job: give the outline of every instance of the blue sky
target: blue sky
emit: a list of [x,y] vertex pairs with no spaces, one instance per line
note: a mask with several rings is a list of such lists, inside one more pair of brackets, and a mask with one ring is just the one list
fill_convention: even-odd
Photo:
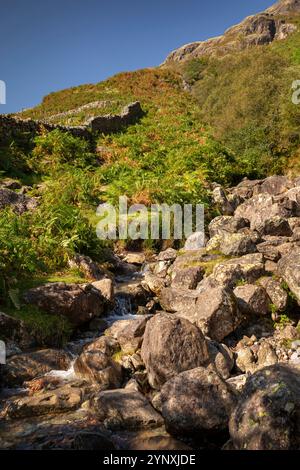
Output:
[[0,105],[0,113],[12,112],[38,104],[44,95],[50,92],[85,83],[95,83],[121,71],[127,71],[160,64],[173,49],[189,42],[206,39],[223,33],[225,29],[240,21],[246,16],[262,10],[274,3],[270,0],[148,0],[53,0],[49,1],[35,0],[1,0],[0,13],[1,22],[0,31],[0,80],[5,80],[7,87],[7,105]]

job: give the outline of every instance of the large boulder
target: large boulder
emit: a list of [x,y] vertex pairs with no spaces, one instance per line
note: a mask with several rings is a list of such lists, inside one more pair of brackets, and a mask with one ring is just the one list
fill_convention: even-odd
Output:
[[243,280],[250,283],[254,282],[265,274],[263,254],[255,253],[243,256],[239,258],[236,258],[218,263],[213,270],[211,279],[216,287],[219,285],[233,289],[239,281]]
[[68,370],[71,364],[71,356],[64,351],[49,349],[39,351],[19,354],[8,358],[4,371],[4,381],[9,385],[22,385],[24,382],[40,376],[52,370]]
[[205,335],[216,341],[221,341],[227,336],[234,331],[240,323],[241,319],[237,309],[236,299],[230,290],[220,287],[203,288],[201,291],[191,291],[194,296],[187,296],[185,295],[180,298],[180,292],[176,292],[179,297],[179,301],[171,303],[172,308],[175,309],[176,315],[182,318],[185,318],[199,327]]
[[172,277],[172,287],[177,287],[189,289],[196,289],[198,284],[203,278],[205,271],[202,266],[192,266],[179,270],[175,271],[174,275]]
[[227,428],[230,415],[236,403],[235,394],[229,385],[213,370],[209,368],[199,367],[197,368],[183,372],[167,382],[162,388],[160,397],[162,413],[164,418],[167,431],[174,435],[185,436],[205,435],[223,431]]
[[271,301],[268,295],[263,287],[256,285],[247,284],[245,285],[239,286],[234,289],[234,293],[238,301],[238,306],[241,312],[245,313],[244,314],[264,316],[268,314],[270,310]]
[[236,449],[247,450],[284,450],[299,449],[300,441],[299,425],[300,421],[300,370],[283,365],[274,365],[258,371],[247,379],[237,406],[231,416],[229,426],[231,438]]
[[141,351],[141,355],[148,374],[148,381],[153,388],[158,389],[168,380],[181,372],[206,364],[209,360],[209,354],[206,341],[200,329],[187,320],[171,314],[163,313],[157,313],[147,324]]
[[98,417],[104,424],[107,429],[119,429],[134,430],[142,428],[155,427],[161,426],[163,423],[163,419],[154,409],[145,397],[138,391],[127,389],[119,389],[117,390],[101,392],[94,402],[94,407]]
[[245,255],[250,253],[254,253],[257,251],[255,241],[254,234],[250,233],[245,233],[241,232],[233,233],[225,232],[225,231],[216,235],[208,242],[206,247],[208,251],[214,250],[218,250],[223,254],[227,256],[240,256]]
[[145,330],[147,322],[151,317],[151,315],[142,315],[130,320],[120,320],[116,322],[106,331],[106,335],[110,335],[116,339],[120,345],[123,352],[127,354],[132,354],[136,352],[140,347],[142,343]]
[[41,309],[51,314],[58,314],[66,317],[72,325],[79,326],[88,322],[94,318],[102,315],[106,309],[107,301],[100,292],[100,291],[90,284],[67,284],[63,282],[58,282],[54,283],[50,283],[28,290],[24,297],[27,303],[35,305]]
[[288,220],[283,218],[279,216],[274,216],[264,220],[259,226],[258,224],[257,230],[259,233],[263,235],[280,236],[290,237],[293,233],[290,227]]
[[262,193],[245,201],[243,204],[239,205],[235,212],[235,217],[244,217],[250,221],[250,226],[253,230],[257,229],[267,220],[275,216],[278,216],[284,218],[288,218],[297,215],[297,203],[287,197],[283,196],[275,200],[274,197],[266,193]]
[[278,264],[278,270],[280,274],[284,280],[287,284],[289,288],[296,297],[299,304],[300,304],[300,268],[299,270],[300,262],[300,247],[298,250],[294,250],[282,258],[281,259]]
[[239,230],[244,228],[249,227],[250,223],[248,220],[242,217],[224,216],[218,216],[210,222],[209,226],[208,226],[210,237],[214,237],[216,235],[222,234],[223,232],[234,233],[238,232]]

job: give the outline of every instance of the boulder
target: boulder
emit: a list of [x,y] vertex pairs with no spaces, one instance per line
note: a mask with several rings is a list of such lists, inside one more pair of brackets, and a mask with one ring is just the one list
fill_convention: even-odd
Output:
[[219,216],[212,220],[208,226],[209,232],[211,238],[224,232],[233,233],[237,233],[240,229],[244,228],[249,227],[250,223],[248,220],[242,217],[224,216]]
[[141,351],[141,355],[147,371],[149,384],[156,389],[160,389],[163,384],[168,380],[183,371],[191,369],[208,363],[209,359],[209,355],[206,341],[200,329],[185,319],[176,317],[175,315],[164,313],[157,313],[147,324]]
[[212,192],[212,197],[213,201],[222,214],[227,215],[232,215],[234,211],[234,209],[228,200],[225,190],[219,185],[216,185]]
[[169,248],[159,253],[157,257],[157,261],[169,261],[173,262],[176,258],[178,253],[177,250],[176,250],[172,248]]
[[251,348],[246,346],[238,350],[236,354],[236,365],[239,370],[244,373],[247,372],[254,372],[255,368],[256,368],[255,364],[256,360],[255,354]]
[[270,311],[270,307],[271,301],[268,295],[263,287],[256,285],[247,284],[245,285],[239,286],[234,289],[234,294],[236,297],[238,302],[238,306],[241,312],[247,315],[256,315],[263,316],[267,315]]
[[151,317],[151,315],[142,315],[130,320],[120,320],[114,323],[106,332],[107,335],[110,335],[116,339],[120,345],[123,352],[127,354],[134,354],[140,347],[142,343],[145,330],[147,323]]
[[259,284],[265,289],[270,299],[272,304],[278,312],[284,312],[288,305],[288,294],[286,290],[282,286],[280,282],[272,277],[264,277],[259,280]]
[[244,217],[250,221],[250,226],[253,230],[257,229],[267,220],[275,216],[278,216],[282,218],[288,218],[297,214],[297,203],[288,198],[283,196],[276,200],[270,195],[266,193],[262,193],[247,200],[236,209],[235,213],[235,217]]
[[99,280],[92,283],[92,286],[98,290],[101,294],[109,303],[113,304],[114,300],[114,285],[112,280],[110,279],[101,279],[103,280]]
[[141,252],[127,252],[124,261],[130,264],[134,264],[140,266],[144,264],[145,262],[145,254]]
[[144,277],[142,281],[142,285],[144,289],[156,295],[159,295],[161,291],[165,286],[166,288],[166,282],[164,279],[154,275],[149,272],[147,272]]
[[123,379],[121,366],[111,358],[111,357],[100,350],[94,348],[85,350],[75,361],[74,366],[74,370],[77,376],[81,378],[98,384],[102,390],[112,389],[120,387]]
[[53,370],[68,370],[71,364],[71,357],[66,352],[52,349],[46,349],[39,351],[19,354],[8,358],[4,371],[4,382],[11,386],[16,385],[22,385],[24,381],[27,381],[45,374]]
[[255,252],[257,251],[255,243],[251,234],[246,234],[241,232],[235,233],[230,233],[224,231],[214,236],[207,244],[206,249],[209,251],[219,250],[223,254],[227,256],[240,256]]
[[260,234],[264,235],[279,236],[290,237],[293,233],[290,227],[288,220],[283,218],[279,216],[274,216],[265,220],[259,225],[257,226],[257,230]]
[[86,277],[86,278],[94,280],[99,280],[103,279],[106,275],[105,270],[102,269],[98,264],[99,263],[94,262],[90,257],[78,254],[76,254],[73,258],[69,259],[68,265],[72,268],[76,268],[83,272]]
[[214,341],[207,341],[210,358],[210,362],[215,366],[217,372],[224,380],[228,379],[233,368],[235,363],[233,354],[229,348],[225,345]]
[[161,393],[162,413],[165,423],[167,431],[174,435],[183,436],[192,436],[212,434],[224,431],[228,425],[229,417],[236,403],[236,398],[234,393],[230,386],[214,371],[209,368],[199,367],[197,368],[183,372],[167,382],[163,387]]
[[236,449],[247,450],[285,450],[298,449],[300,444],[299,424],[300,420],[300,376],[299,369],[277,364],[258,371],[248,378],[244,387],[237,405],[231,416],[229,427],[231,438]]
[[263,255],[259,253],[250,254],[234,259],[221,262],[214,267],[212,275],[212,280],[216,286],[219,285],[233,289],[236,286],[237,282],[243,280],[250,283],[254,282],[265,274],[264,265],[264,260]]
[[195,251],[200,249],[204,247],[206,243],[206,237],[204,231],[199,231],[191,234],[187,239],[184,246],[184,250],[189,251]]
[[294,250],[290,253],[283,257],[278,263],[278,270],[281,275],[291,291],[295,296],[300,306],[300,268],[299,270],[300,262],[300,247],[298,250]]
[[268,177],[259,184],[254,187],[253,195],[261,194],[262,193],[266,193],[272,196],[277,196],[284,193],[290,189],[294,186],[293,182],[286,176],[279,176],[276,175]]
[[241,321],[240,315],[238,314],[236,300],[231,291],[220,287],[213,287],[215,288],[205,289],[197,293],[197,295],[194,308],[183,307],[177,310],[177,315],[190,321],[198,326],[204,334],[213,340],[220,342],[237,328]]
[[79,326],[88,322],[94,318],[102,315],[106,310],[107,302],[99,290],[94,287],[90,284],[67,284],[63,282],[50,283],[28,290],[25,295],[24,298],[27,303],[35,305],[39,308],[51,314],[58,314],[66,317],[72,325]]
[[204,267],[200,266],[193,266],[195,267],[190,267],[175,271],[173,278],[171,283],[172,287],[179,287],[193,290],[197,288],[198,283],[202,280],[205,273]]
[[94,408],[98,417],[103,423],[106,428],[115,430],[116,429],[136,430],[136,429],[156,427],[163,425],[163,419],[154,409],[145,397],[140,392],[129,389],[119,389],[117,390],[101,392],[94,402]]

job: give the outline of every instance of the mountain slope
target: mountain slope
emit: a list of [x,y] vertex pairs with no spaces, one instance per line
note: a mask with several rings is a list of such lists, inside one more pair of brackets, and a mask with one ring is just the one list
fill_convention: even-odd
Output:
[[195,42],[182,46],[171,53],[166,59],[166,63],[184,61],[205,56],[223,56],[229,53],[246,49],[253,46],[270,44],[274,41],[286,39],[289,35],[296,31],[297,27],[293,22],[293,15],[300,13],[300,5],[299,0],[281,0],[264,12],[248,17],[239,24],[230,28],[221,36],[203,41]]

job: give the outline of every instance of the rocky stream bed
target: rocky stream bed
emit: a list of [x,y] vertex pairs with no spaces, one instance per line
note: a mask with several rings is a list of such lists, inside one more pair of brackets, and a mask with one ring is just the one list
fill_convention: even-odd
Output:
[[24,301],[50,313],[59,313],[69,318],[77,332],[63,349],[43,349],[30,347],[23,323],[3,313],[0,317],[1,335],[6,338],[8,358],[1,371],[0,448],[5,449],[256,449],[300,449],[300,180],[277,176],[258,181],[245,180],[236,187],[225,190],[217,184],[212,189],[214,203],[221,214],[209,223],[205,248],[199,247],[200,234],[193,235],[182,250],[168,248],[146,260],[144,253],[123,253],[117,260],[114,275],[107,274],[90,259],[79,255],[70,262],[89,274],[92,282],[82,285],[53,283],[30,289],[24,296]]

